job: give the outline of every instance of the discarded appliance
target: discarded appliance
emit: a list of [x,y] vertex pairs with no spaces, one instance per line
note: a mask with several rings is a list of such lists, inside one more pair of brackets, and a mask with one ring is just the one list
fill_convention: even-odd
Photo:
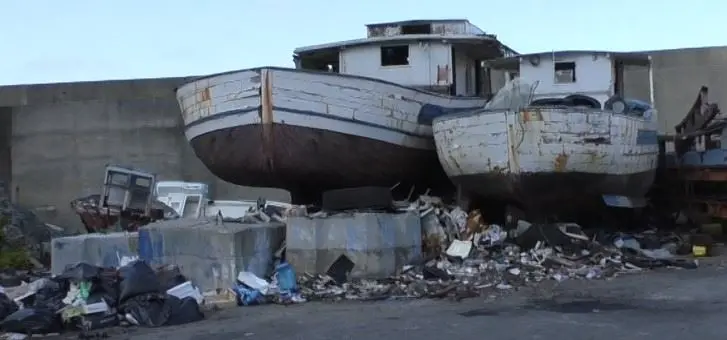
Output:
[[[205,76],[181,86],[176,93],[185,124],[185,133],[197,155],[216,176],[234,184],[283,188],[291,192],[292,203],[303,204],[319,201],[321,193],[327,190],[365,186],[390,186],[402,181],[401,189],[406,190],[417,183],[419,188],[451,190],[451,185],[438,163],[431,132],[431,119],[443,114],[483,107],[488,90],[476,79],[484,79],[479,61],[514,54],[511,50],[466,20],[437,20],[368,25],[368,38],[295,49],[296,69],[263,67]],[[381,63],[381,67],[361,68],[362,63]],[[376,57],[361,61],[362,53]],[[455,82],[454,78],[471,80],[466,82]],[[457,59],[453,59],[452,49],[457,52]]]
[[520,76],[508,82],[483,109],[443,116],[434,120],[433,130],[440,162],[453,182],[462,189],[487,198],[518,202],[532,213],[543,212],[556,214],[565,210],[577,210],[590,203],[600,206],[641,207],[646,204],[645,196],[653,182],[657,166],[658,152],[656,111],[653,107],[653,89],[650,88],[652,104],[630,99],[634,94],[623,90],[624,66],[644,69],[649,85],[653,84],[650,57],[644,54],[585,51],[569,51],[532,54],[489,62],[490,68],[507,70]]
[[289,203],[263,200],[212,200],[209,196],[209,188],[207,184],[195,182],[171,181],[158,181],[154,189],[156,200],[172,208],[180,217],[185,218],[216,217],[220,216],[230,219],[239,219],[260,208],[271,206],[284,210],[291,207]]
[[115,165],[108,165],[105,170],[104,186],[100,195],[92,195],[71,201],[71,206],[79,215],[87,231],[92,232],[111,229],[134,231],[140,226],[156,220],[162,219],[169,214],[169,208],[153,199],[153,190],[156,179],[156,175],[144,171]]

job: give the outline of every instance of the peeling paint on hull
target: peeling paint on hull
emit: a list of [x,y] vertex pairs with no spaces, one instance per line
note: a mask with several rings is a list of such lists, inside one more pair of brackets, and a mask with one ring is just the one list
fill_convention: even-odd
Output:
[[519,112],[505,111],[480,111],[453,115],[436,119],[433,127],[438,156],[445,171],[451,179],[465,190],[487,197],[508,200],[529,205],[548,204],[559,204],[577,205],[584,201],[600,198],[603,194],[636,197],[643,197],[653,183],[658,153],[654,123],[641,118],[614,114],[606,111],[591,111],[575,109],[538,108]]
[[266,67],[225,73],[202,78],[184,85],[176,91],[185,124],[185,133],[197,155],[216,176],[238,185],[278,187],[289,190],[294,198],[314,195],[324,190],[354,186],[393,185],[399,182],[418,184],[420,188],[441,186],[441,182],[451,185],[438,162],[433,142],[431,122],[433,118],[449,113],[482,107],[485,101],[480,98],[453,97],[426,92],[371,78],[291,69]]

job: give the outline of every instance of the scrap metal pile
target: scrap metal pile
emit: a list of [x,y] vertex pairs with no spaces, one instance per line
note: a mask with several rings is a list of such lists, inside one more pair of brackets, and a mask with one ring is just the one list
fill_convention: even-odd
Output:
[[304,274],[299,277],[300,292],[308,300],[371,300],[397,298],[462,298],[485,295],[536,285],[547,280],[558,282],[568,279],[600,279],[650,268],[668,266],[696,269],[697,263],[693,260],[678,260],[674,254],[678,248],[684,248],[684,241],[674,236],[647,232],[639,235],[587,235],[578,224],[564,223],[538,225],[522,221],[508,230],[498,225],[484,223],[479,209],[467,213],[459,207],[448,207],[435,197],[423,196],[406,209],[418,210],[422,219],[423,246],[426,258],[401,268],[400,274],[385,280],[349,280],[344,277]]

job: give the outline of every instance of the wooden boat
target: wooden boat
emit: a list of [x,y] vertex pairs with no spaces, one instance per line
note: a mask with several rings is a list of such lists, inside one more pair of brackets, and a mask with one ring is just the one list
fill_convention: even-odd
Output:
[[[431,129],[432,119],[443,114],[483,107],[488,89],[481,87],[485,82],[479,66],[481,60],[513,52],[465,20],[377,24],[368,26],[369,38],[296,49],[296,68],[262,67],[202,77],[180,87],[177,94],[185,125],[185,133],[196,154],[215,175],[229,182],[241,185],[275,187],[289,190],[294,203],[316,201],[323,190],[361,186],[392,186],[400,182],[409,191],[409,184],[424,188],[448,187],[449,182],[437,160]],[[406,34],[411,27],[418,28],[422,34]]]
[[[448,176],[464,191],[481,198],[507,201],[525,208],[531,213],[545,212],[552,213],[564,212],[591,203],[625,207],[643,206],[646,202],[644,198],[654,179],[658,155],[656,111],[649,104],[627,98],[641,94],[653,103],[650,61],[648,55],[584,51],[570,51],[527,55],[493,61],[488,66],[507,69],[512,79],[483,109],[435,118],[433,126],[434,136],[440,161]],[[624,65],[630,65],[632,82],[624,84]],[[638,84],[650,84],[641,89]]]

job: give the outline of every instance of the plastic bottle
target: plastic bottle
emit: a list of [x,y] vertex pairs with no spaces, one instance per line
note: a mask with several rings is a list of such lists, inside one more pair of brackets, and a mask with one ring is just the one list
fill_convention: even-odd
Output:
[[276,272],[278,285],[280,290],[283,291],[293,292],[297,290],[296,275],[293,267],[286,262],[281,262],[275,269]]

